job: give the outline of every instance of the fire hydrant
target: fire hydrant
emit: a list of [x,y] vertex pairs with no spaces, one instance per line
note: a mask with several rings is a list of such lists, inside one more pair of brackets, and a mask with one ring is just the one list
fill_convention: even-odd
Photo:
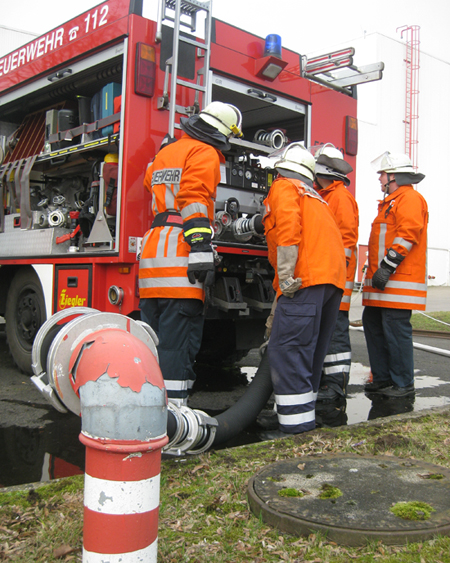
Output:
[[[49,379],[60,400],[72,411],[81,414],[82,426],[80,440],[86,447],[83,542],[83,562],[90,563],[105,561],[157,561],[157,548],[161,450],[167,443],[167,397],[163,379],[157,360],[156,337],[146,325],[120,315],[94,312],[79,316],[61,327],[52,343],[48,355]],[[45,387],[45,379],[41,373],[40,384]],[[56,320],[47,330],[54,328]],[[44,336],[37,339],[43,343]]]

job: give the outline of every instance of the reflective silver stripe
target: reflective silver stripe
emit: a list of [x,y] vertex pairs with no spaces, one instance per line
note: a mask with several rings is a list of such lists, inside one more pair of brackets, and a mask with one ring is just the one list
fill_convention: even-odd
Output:
[[407,296],[387,294],[367,292],[363,292],[363,299],[365,300],[372,301],[393,302],[409,304],[422,305],[426,305],[426,297]]
[[409,242],[404,239],[400,237],[395,237],[397,238],[394,238],[393,244],[398,244],[404,247],[409,251],[412,249],[413,245],[413,243]]
[[354,286],[354,282],[352,281],[347,281],[345,285],[346,290],[347,289],[351,289],[352,290]]
[[195,285],[190,283],[187,277],[161,277],[157,278],[148,278],[140,279],[140,288],[195,288],[202,289],[204,285],[196,281]]
[[324,363],[335,362],[346,360],[351,360],[351,352],[342,352],[344,353],[332,354],[326,355],[324,362]]
[[327,375],[329,375],[335,373],[349,373],[350,371],[350,365],[346,364],[337,364],[339,365],[334,365],[330,367],[323,367],[323,373]]
[[[165,203],[166,209],[171,208],[176,208],[175,205],[175,196],[171,189],[171,186],[166,184]],[[179,189],[179,185],[174,185],[174,189],[177,186],[178,189],[174,190],[175,194],[177,193]]]
[[351,301],[351,296],[347,295],[344,295],[341,300],[341,303],[350,303]]
[[[386,288],[406,290],[415,291],[420,291],[427,292],[427,285],[425,282],[424,284],[420,283],[408,282],[393,280],[389,280],[386,286]],[[365,282],[365,286],[372,287],[372,278],[366,278]]]
[[140,260],[140,268],[157,268],[180,267],[188,267],[188,257],[156,257],[154,258],[148,258]]
[[[150,235],[150,229],[144,236],[141,245],[141,249],[143,249],[144,249],[148,239]],[[142,254],[142,250],[141,251]]]
[[315,410],[313,410],[303,413],[294,414],[286,415],[277,413],[279,423],[286,426],[292,425],[296,425],[304,423],[311,422],[315,420]]
[[200,213],[207,217],[208,217],[208,210],[207,206],[197,202],[188,205],[181,210],[181,215],[183,219],[185,219],[191,215],[195,213]]
[[189,264],[210,263],[214,263],[214,256],[212,252],[191,252],[189,255]]
[[385,257],[384,255],[383,261],[395,270],[397,270],[396,269],[398,265],[397,263],[393,262],[389,259],[387,255]]
[[311,392],[300,394],[275,395],[275,401],[277,405],[284,406],[291,406],[305,404],[316,400],[318,394],[311,391]]
[[168,240],[167,251],[167,256],[176,256],[178,247],[178,242],[179,236],[182,231],[182,227],[169,227],[171,230],[168,235],[169,241]]
[[164,381],[167,391],[184,391],[193,388],[194,382],[193,380],[172,380],[164,379]]
[[387,224],[382,223],[381,225],[380,223],[380,230],[378,246],[378,259],[377,264],[379,265],[380,263],[383,259],[385,255],[385,237],[387,229]]
[[345,252],[345,256],[350,258],[352,254],[352,252],[350,248],[344,248]]
[[165,256],[165,252],[166,238],[169,232],[170,228],[171,227],[165,226],[167,227],[163,227],[159,233],[159,238],[157,246],[156,254],[159,256]]

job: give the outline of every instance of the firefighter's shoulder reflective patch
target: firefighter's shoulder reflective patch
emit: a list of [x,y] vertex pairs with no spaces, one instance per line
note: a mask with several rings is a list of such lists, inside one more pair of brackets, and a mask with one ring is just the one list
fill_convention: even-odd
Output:
[[153,172],[152,176],[152,180],[151,182],[152,186],[165,183],[166,184],[170,184],[179,183],[181,179],[182,169],[178,168],[174,168],[172,169],[167,169],[157,170]]

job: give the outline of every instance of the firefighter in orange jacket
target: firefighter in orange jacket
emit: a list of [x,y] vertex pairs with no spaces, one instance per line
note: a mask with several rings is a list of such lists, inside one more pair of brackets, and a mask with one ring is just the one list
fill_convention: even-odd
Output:
[[427,270],[426,265],[428,208],[424,197],[412,187],[424,179],[424,175],[414,171],[410,159],[405,155],[386,152],[372,163],[376,167],[384,196],[378,207],[378,214],[373,223],[369,241],[369,261],[363,294],[363,323],[373,380],[365,386],[366,393],[379,393],[387,397],[403,397],[414,393],[414,371],[412,329],[410,321],[412,310],[425,310],[427,290]]
[[275,270],[274,286],[277,301],[268,346],[269,358],[279,425],[279,435],[300,433],[315,428],[315,405],[323,363],[334,328],[345,283],[346,274],[344,249],[341,236],[333,216],[326,203],[313,188],[315,158],[299,143],[292,143],[283,150],[280,158],[274,165],[279,175],[272,185],[265,203],[266,211],[264,222],[270,262]]
[[353,169],[343,158],[342,153],[331,144],[325,144],[315,154],[316,161],[315,170],[315,183],[319,193],[327,203],[335,218],[342,237],[345,251],[347,270],[346,283],[333,336],[325,359],[317,401],[334,401],[342,397],[346,397],[351,365],[351,347],[349,333],[349,312],[357,263],[356,250],[358,239],[358,233],[359,215],[356,200],[346,187],[350,185],[350,181],[347,176]]
[[194,363],[201,344],[204,323],[203,306],[205,290],[214,283],[214,254],[211,242],[216,189],[220,179],[220,163],[226,161],[220,151],[229,149],[228,137],[242,134],[240,130],[242,118],[238,108],[221,102],[212,102],[197,115],[181,119],[181,127],[184,133],[179,140],[168,144],[161,149],[146,172],[144,183],[147,190],[151,192],[154,219],[150,229],[143,238],[140,260],[139,279],[141,318],[154,329],[159,339],[158,352],[160,365],[170,401],[186,405],[189,392],[195,380]]

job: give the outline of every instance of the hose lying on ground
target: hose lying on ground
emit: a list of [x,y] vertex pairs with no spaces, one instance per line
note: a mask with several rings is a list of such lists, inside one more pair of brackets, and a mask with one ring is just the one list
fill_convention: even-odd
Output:
[[248,426],[255,421],[258,415],[267,403],[271,395],[273,388],[270,373],[270,368],[267,350],[262,357],[259,367],[252,381],[247,389],[240,399],[231,407],[216,417],[218,424],[215,439],[212,445],[218,445],[234,437]]
[[[262,356],[261,362],[253,379],[243,395],[235,404],[215,418],[218,424],[213,443],[214,446],[221,444],[236,436],[243,430],[256,420],[257,417],[269,400],[273,389],[270,373],[270,369],[267,351],[265,351]],[[169,409],[168,413],[167,434],[171,440],[177,431],[178,425],[174,414]]]

